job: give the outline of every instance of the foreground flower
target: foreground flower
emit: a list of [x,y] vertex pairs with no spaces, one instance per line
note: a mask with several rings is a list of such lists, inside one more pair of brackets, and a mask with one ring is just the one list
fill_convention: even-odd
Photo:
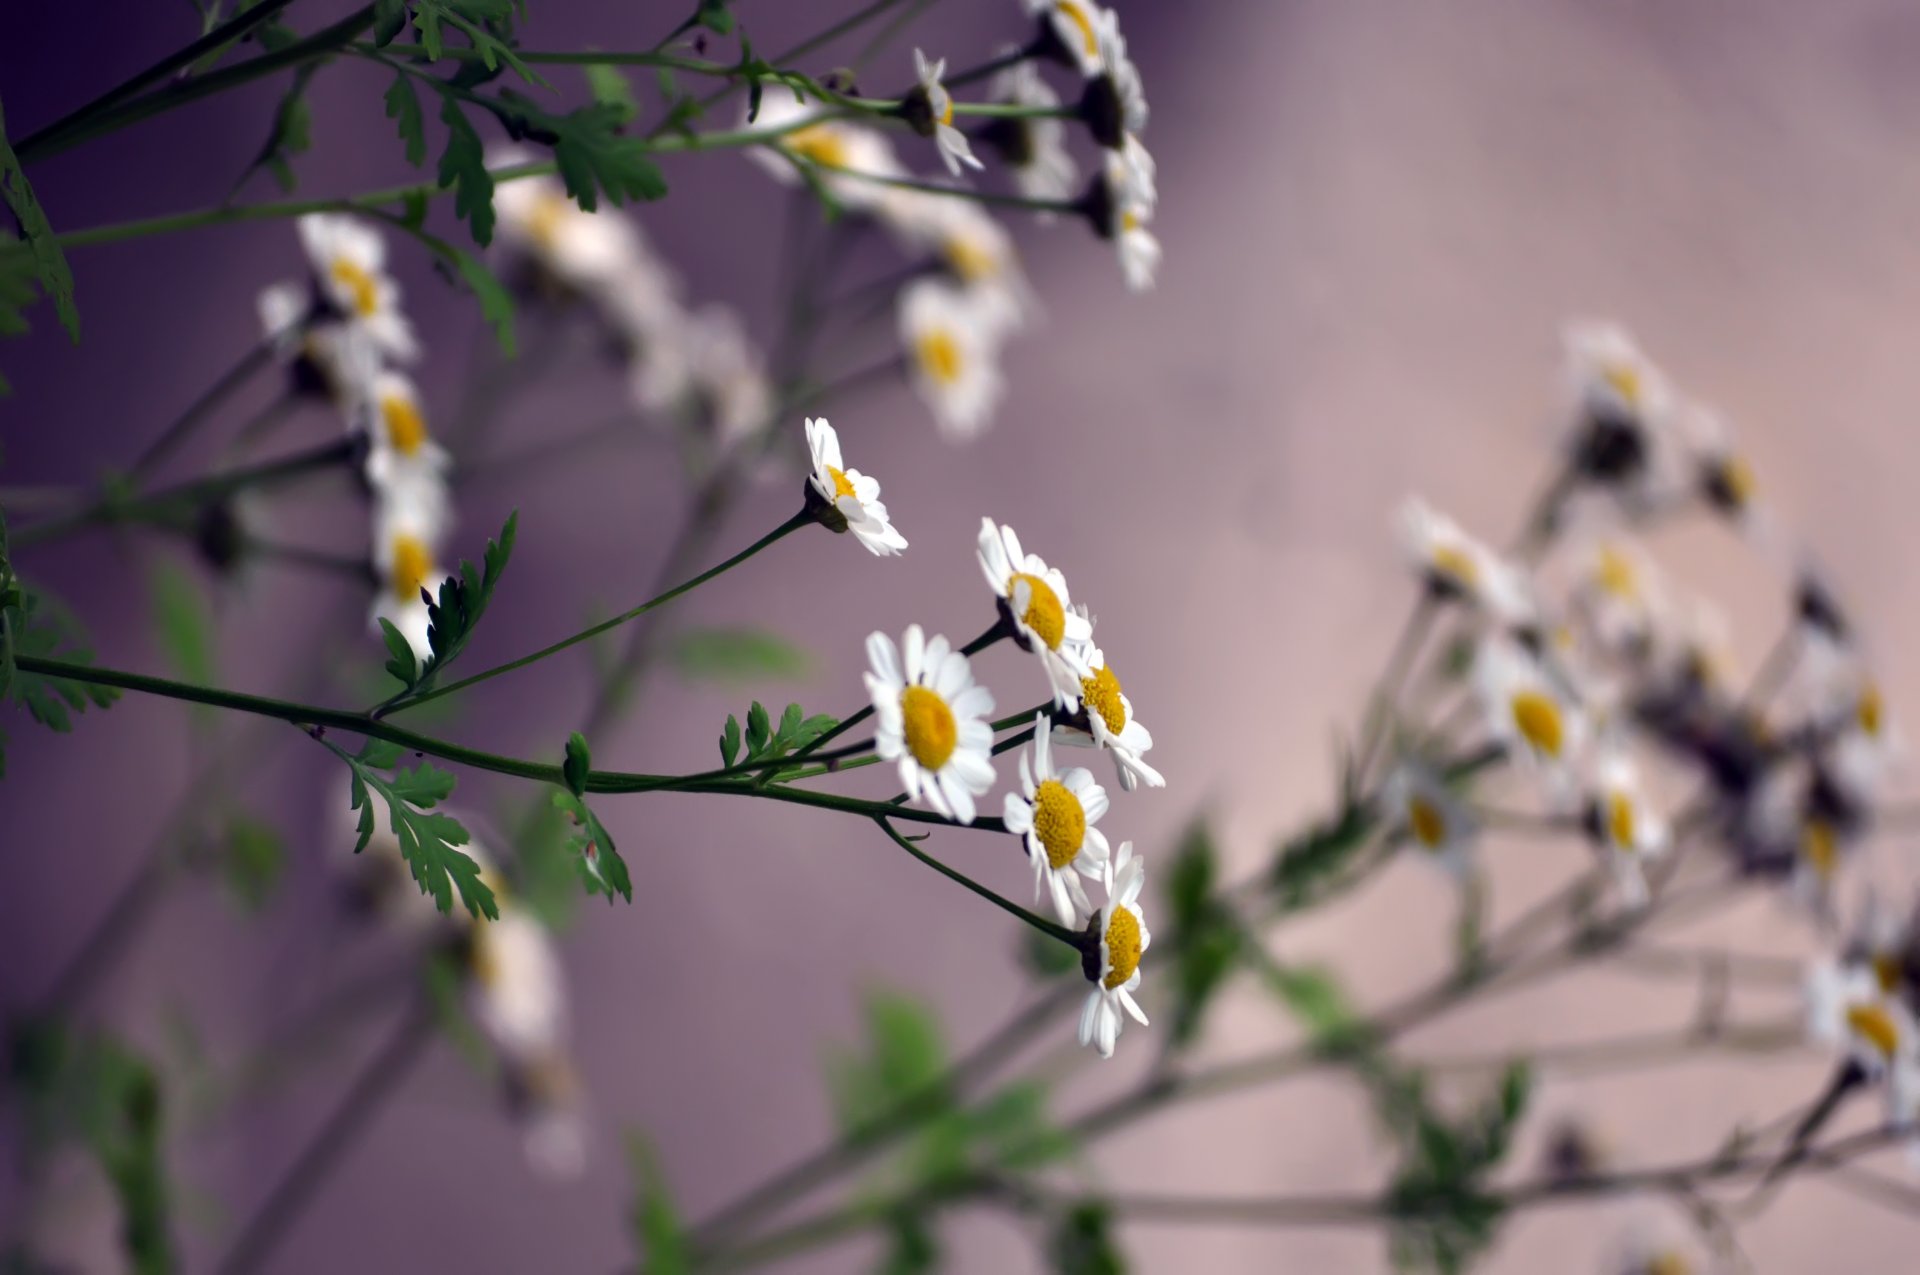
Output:
[[385,272],[385,240],[376,232],[350,216],[340,214],[317,213],[301,216],[296,223],[320,296],[348,322],[362,330],[386,358],[409,362],[418,356],[418,346],[411,325],[399,308],[400,291],[397,283]]
[[1088,994],[1078,1024],[1078,1040],[1083,1045],[1093,1045],[1102,1058],[1111,1058],[1123,1024],[1122,1009],[1144,1027],[1149,1021],[1132,994],[1141,983],[1140,963],[1151,937],[1137,902],[1144,886],[1144,861],[1133,857],[1131,842],[1123,842],[1105,867],[1104,878],[1108,900],[1097,915],[1099,939],[1097,948],[1086,954],[1083,965],[1094,985]]
[[845,467],[836,433],[825,418],[807,418],[805,428],[812,466],[809,478],[810,489],[837,518],[839,524],[823,519],[832,530],[851,531],[866,548],[880,557],[901,553],[907,546],[907,541],[890,523],[886,507],[879,499],[880,489],[877,480]]
[[1644,907],[1649,897],[1644,865],[1666,851],[1669,836],[1666,822],[1647,806],[1636,767],[1626,753],[1612,749],[1597,763],[1586,818],[1590,834],[1606,853],[1625,906],[1634,910]]
[[385,618],[405,637],[418,659],[424,661],[430,655],[428,607],[422,591],[444,574],[436,562],[446,527],[446,509],[433,483],[404,483],[375,494],[373,559],[381,586],[372,609],[372,623]]
[[1035,900],[1047,889],[1062,925],[1080,926],[1092,909],[1078,877],[1101,878],[1110,852],[1105,836],[1094,826],[1109,807],[1105,791],[1085,768],[1056,769],[1053,761],[1046,712],[1036,715],[1032,750],[1020,758],[1021,793],[1007,793],[1004,803],[1004,821],[1009,832],[1022,836],[1035,872]]
[[[1066,121],[1046,114],[992,119],[985,128],[985,138],[997,149],[1021,196],[1031,199],[1067,202],[1076,194],[1077,167],[1067,147]],[[990,95],[992,101],[1039,111],[1057,109],[1061,103],[1058,94],[1048,85],[1033,62],[1021,61],[1000,72],[991,84]],[[1041,212],[1040,218],[1049,218],[1054,214]]]
[[436,482],[449,464],[447,452],[431,439],[416,389],[411,379],[397,372],[383,371],[372,381],[367,412],[371,446],[366,464],[368,480],[377,488],[388,488],[398,484]]
[[961,824],[971,824],[976,814],[976,796],[989,791],[995,779],[991,760],[992,731],[988,719],[995,705],[990,691],[974,682],[967,657],[952,649],[944,635],[927,640],[919,625],[910,625],[898,650],[889,636],[876,631],[866,639],[871,671],[863,676],[876,713],[876,752],[882,760],[898,763],[901,782],[911,799],[924,799],[936,812]]
[[1028,12],[1038,17],[1041,25],[1041,39],[1046,56],[1054,57],[1085,76],[1097,75],[1103,67],[1101,33],[1108,11],[1091,0],[1024,0]]
[[1429,766],[1409,758],[1396,767],[1383,786],[1380,799],[1383,818],[1396,835],[1407,838],[1437,864],[1462,882],[1474,875],[1474,847],[1478,832],[1477,822],[1467,804]]
[[[1089,640],[1080,653],[1090,672],[1081,681],[1082,718],[1055,726],[1056,739],[1074,746],[1103,748],[1112,754],[1121,788],[1130,792],[1143,783],[1152,789],[1166,786],[1162,774],[1144,760],[1154,743],[1149,730],[1135,718],[1132,705],[1103,651]],[[1075,612],[1085,617],[1084,607],[1075,606]]]
[[1010,624],[1016,642],[1039,657],[1058,705],[1071,711],[1079,707],[1082,682],[1091,676],[1084,649],[1092,635],[1092,625],[1085,613],[1072,608],[1064,575],[1036,555],[1025,553],[1014,529],[985,518],[978,539],[978,559],[986,579],[1000,601],[1003,618]]
[[1504,637],[1482,641],[1475,665],[1475,687],[1495,739],[1541,768],[1564,790],[1584,737],[1584,719],[1578,706],[1529,653]]
[[1416,497],[1407,501],[1401,512],[1401,544],[1430,592],[1440,598],[1461,600],[1482,610],[1504,624],[1515,627],[1532,621],[1535,610],[1523,574],[1454,522]]
[[997,343],[986,313],[962,290],[941,280],[919,280],[901,291],[899,314],[900,332],[907,359],[910,381],[931,410],[943,434],[961,440],[977,434],[987,424],[1003,392],[1003,383],[997,363]]
[[966,135],[953,125],[954,109],[951,95],[941,82],[946,66],[945,58],[931,63],[917,47],[914,51],[917,86],[902,105],[903,113],[917,131],[934,139],[940,157],[952,175],[958,177],[965,167],[979,169],[985,166],[973,154]]

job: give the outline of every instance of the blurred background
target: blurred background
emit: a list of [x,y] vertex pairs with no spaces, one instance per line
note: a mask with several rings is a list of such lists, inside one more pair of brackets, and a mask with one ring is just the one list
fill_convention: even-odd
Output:
[[[1365,3],[1118,5],[1152,103],[1166,263],[1156,292],[1129,296],[1109,250],[1076,225],[1013,224],[1046,321],[1008,348],[1009,396],[987,435],[955,448],[902,384],[886,383],[826,407],[855,464],[875,474],[912,551],[890,561],[805,533],[686,600],[675,626],[766,625],[812,653],[803,678],[739,686],[661,675],[623,726],[593,740],[597,765],[643,771],[707,767],[720,722],[755,697],[840,715],[861,704],[862,638],[916,621],[964,640],[987,620],[972,548],[982,514],[1012,523],[1094,607],[1171,787],[1119,799],[1103,826],[1155,856],[1201,811],[1241,871],[1333,802],[1333,746],[1378,674],[1411,596],[1389,528],[1399,500],[1417,491],[1494,540],[1516,527],[1547,470],[1564,318],[1617,317],[1691,390],[1725,410],[1753,456],[1772,515],[1806,535],[1856,608],[1897,713],[1920,693],[1900,654],[1920,644],[1910,526],[1920,375],[1920,167],[1920,10],[1899,0]],[[597,802],[634,872],[633,906],[582,907],[562,944],[595,1139],[583,1179],[552,1183],[529,1171],[492,1089],[444,1046],[413,1073],[292,1232],[270,1269],[614,1270],[631,1255],[623,1129],[650,1135],[682,1209],[696,1217],[832,1133],[821,1060],[859,1032],[864,989],[894,987],[935,1003],[957,1048],[989,1032],[1027,986],[1012,925],[854,824],[809,810],[658,795]],[[75,348],[52,325],[3,348],[14,397],[0,402],[4,484],[84,483],[136,451],[256,339],[258,290],[303,268],[291,224],[271,221],[72,252],[85,340]],[[162,1052],[230,1062],[341,982],[383,967],[334,901],[344,816],[339,768],[284,727],[255,730],[243,795],[295,848],[286,883],[257,917],[202,880],[172,890],[83,1012]],[[538,460],[621,405],[620,380],[562,346],[556,374],[503,402],[490,444],[514,459],[462,478],[453,554],[474,557],[511,508],[522,515],[514,568],[467,661],[478,669],[645,597],[687,493],[671,444],[642,427]],[[61,739],[8,716],[0,1013],[33,1007],[146,854],[194,770],[184,705],[131,697]],[[1386,1160],[1352,1083],[1332,1075],[1142,1123],[1098,1149],[1100,1178],[1125,1189],[1270,1193],[1375,1188]],[[1765,1063],[1717,1057],[1593,1080],[1546,1074],[1518,1164],[1531,1167],[1555,1115],[1588,1119],[1626,1164],[1690,1158],[1806,1099],[1828,1064],[1808,1054]],[[266,83],[56,156],[30,173],[55,227],[78,228],[212,203],[257,150],[277,91]],[[174,1153],[187,1267],[206,1266],[380,1038],[388,1008],[316,1043],[287,1082]],[[669,197],[634,214],[695,299],[734,306],[759,342],[771,339],[787,194],[736,152],[672,158]],[[215,591],[224,685],[288,696],[378,656],[357,584],[263,564]],[[17,7],[0,20],[0,98],[18,138],[194,35],[181,4]],[[1403,863],[1356,897],[1281,932],[1283,954],[1334,962],[1369,1006],[1425,982],[1446,957],[1453,905],[1421,864]],[[1535,1046],[1688,1021],[1692,990],[1594,972],[1493,1001],[1412,1036],[1413,1053]],[[107,665],[159,671],[150,583],[157,558],[200,571],[186,545],[97,530],[19,553],[20,567],[80,610]],[[1742,1232],[1760,1272],[1905,1270],[1915,1225],[1810,1177]],[[1388,1260],[1374,1231],[1135,1227],[1125,1235],[1140,1270],[1375,1271]],[[342,64],[315,79],[313,150],[297,162],[303,194],[355,193],[413,179],[381,109],[382,73]],[[585,656],[477,689],[433,727],[480,748],[554,755],[586,704]],[[1778,579],[1722,529],[1685,525],[1655,544],[1674,574],[1723,600],[1746,668],[1771,645],[1784,613]],[[404,242],[391,252],[427,352],[418,372],[430,418],[447,419],[487,356],[476,310]],[[1656,1201],[1532,1210],[1506,1228],[1489,1271],[1599,1270],[1621,1232],[1661,1213]],[[908,83],[913,43],[967,66],[1028,29],[1009,0],[933,9],[862,77],[872,92]],[[685,15],[680,4],[533,0],[529,47],[648,47]],[[83,1270],[117,1268],[105,1186],[74,1171],[35,1216],[40,1249]],[[1508,835],[1489,845],[1495,918],[1514,914],[1586,865],[1578,845]],[[286,538],[358,549],[366,531],[346,489],[320,487],[257,510]],[[1035,1260],[1008,1219],[980,1214],[947,1226],[953,1270],[1018,1270]],[[1760,899],[1688,937],[1792,955],[1806,928]],[[1242,994],[1218,1009],[1206,1052],[1231,1057],[1288,1035],[1269,1002]],[[750,542],[789,514],[798,477],[782,476],[740,503],[708,561]],[[835,9],[740,0],[736,12],[762,50],[820,28]],[[1146,1032],[1056,1100],[1069,1113],[1132,1081],[1151,1058]],[[946,834],[951,857],[1017,896],[1026,870],[1005,848]],[[462,772],[457,803],[485,821],[515,810],[516,784]],[[1895,832],[1872,850],[1886,881],[1906,882],[1910,849]],[[281,443],[323,440],[338,424],[318,408],[284,426]],[[866,1269],[872,1250],[848,1245],[790,1269]],[[11,1176],[0,1188],[0,1234],[15,1235],[25,1203]],[[989,683],[1025,674],[1016,651],[994,650],[980,668]],[[303,26],[348,6],[301,0]]]

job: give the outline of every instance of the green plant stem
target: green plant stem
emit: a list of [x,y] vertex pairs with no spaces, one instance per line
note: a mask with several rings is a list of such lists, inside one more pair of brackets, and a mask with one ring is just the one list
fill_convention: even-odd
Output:
[[429,702],[538,662],[627,623],[677,598],[739,565],[788,535],[816,521],[810,512],[804,509],[781,525],[738,553],[709,569],[629,610],[532,653],[448,684],[381,706],[373,715],[378,718]]
[[128,471],[131,481],[138,482],[161,464],[199,428],[229,396],[272,362],[276,349],[270,340],[257,343],[234,365],[197,398],[143,450]]
[[923,863],[1044,934],[1079,950],[1083,936],[1077,931],[1071,930],[1026,909],[921,850],[916,844],[893,828],[885,815],[876,815],[873,820],[898,846]]
[[1042,212],[1077,214],[1084,210],[1076,201],[1046,199],[978,190],[916,179],[891,177],[812,159],[796,158],[796,162],[805,164],[820,171],[833,173],[869,183],[910,190],[932,195],[971,200],[987,206]]
[[163,59],[53,123],[23,138],[14,149],[23,164],[73,143],[60,140],[101,113],[217,51],[241,39],[288,7],[294,0],[265,0],[238,14],[179,51]]

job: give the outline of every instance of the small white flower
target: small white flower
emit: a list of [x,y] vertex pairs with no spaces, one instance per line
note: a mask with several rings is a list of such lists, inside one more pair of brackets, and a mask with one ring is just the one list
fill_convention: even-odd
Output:
[[[499,243],[523,254],[556,282],[583,295],[600,296],[649,260],[634,222],[611,209],[588,213],[579,207],[559,181],[545,177],[525,177],[497,183],[494,198]],[[486,160],[490,170],[506,169],[535,159],[533,153],[515,146],[492,150]]]
[[991,319],[969,292],[937,279],[921,279],[901,290],[899,306],[900,333],[908,364],[909,379],[931,410],[942,433],[957,440],[972,437],[984,428],[996,408],[1004,388],[998,361],[998,342]]
[[430,657],[428,609],[421,590],[434,588],[444,573],[438,565],[438,554],[447,529],[448,517],[444,488],[432,478],[391,484],[375,492],[373,559],[381,585],[373,606],[370,621],[377,630],[380,618],[390,621],[406,639],[421,662]]
[[1569,400],[1563,444],[1568,461],[1584,479],[1610,488],[1631,514],[1644,514],[1670,506],[1685,497],[1691,481],[1675,422],[1679,398],[1665,374],[1645,355],[1624,328],[1607,322],[1580,320],[1568,324],[1563,333]]
[[1571,783],[1572,768],[1579,756],[1585,734],[1584,715],[1579,705],[1532,655],[1505,637],[1491,636],[1481,642],[1475,663],[1475,688],[1494,738],[1541,769],[1563,795]]
[[1837,1050],[1871,1082],[1885,1082],[1890,1124],[1903,1127],[1914,1123],[1920,1098],[1920,1031],[1907,1004],[1886,994],[1871,967],[1823,958],[1812,964],[1805,988],[1806,1024],[1810,1040]]
[[917,47],[913,52],[919,93],[925,96],[934,138],[939,155],[951,175],[958,177],[965,167],[980,169],[984,164],[973,155],[967,136],[953,125],[954,111],[951,95],[941,82],[946,66],[945,58],[931,63]]
[[1123,1024],[1122,1010],[1145,1027],[1149,1021],[1132,994],[1141,983],[1140,962],[1152,938],[1137,902],[1144,886],[1144,861],[1133,857],[1131,842],[1123,842],[1109,861],[1103,876],[1108,897],[1099,914],[1099,966],[1079,1019],[1078,1038],[1081,1045],[1092,1045],[1103,1058],[1111,1058]]
[[749,338],[737,314],[726,306],[710,305],[683,317],[679,329],[680,351],[686,373],[686,399],[695,420],[705,427],[722,450],[766,427],[774,411],[774,394],[760,353]]
[[1380,807],[1383,819],[1396,836],[1403,837],[1458,880],[1469,880],[1475,871],[1474,850],[1478,836],[1478,823],[1468,805],[1430,767],[1416,760],[1406,759],[1395,768],[1381,788]]
[[1020,758],[1021,793],[1007,793],[1004,802],[1004,822],[1009,832],[1022,836],[1034,870],[1034,896],[1037,902],[1043,890],[1049,892],[1056,913],[1063,925],[1081,926],[1092,910],[1079,877],[1102,878],[1110,849],[1104,834],[1095,825],[1109,807],[1106,793],[1085,768],[1056,769],[1053,761],[1047,713],[1036,714],[1032,749]]
[[[1084,730],[1077,722],[1062,723],[1053,728],[1057,741],[1077,747],[1099,747],[1112,753],[1121,789],[1131,792],[1142,783],[1151,788],[1165,787],[1165,778],[1144,759],[1153,746],[1152,734],[1134,715],[1133,707],[1101,648],[1089,640],[1079,652],[1090,672],[1081,681],[1081,702],[1086,724]],[[1085,616],[1084,606],[1075,606],[1075,612]]]
[[367,480],[378,490],[413,483],[434,485],[449,466],[449,455],[431,438],[416,388],[410,378],[398,372],[382,371],[373,379],[365,414],[371,446],[366,463]]
[[1847,858],[1853,839],[1849,832],[1829,818],[1806,812],[1806,800],[1803,794],[1796,802],[1794,812],[1798,828],[1796,851],[1788,887],[1790,896],[1822,922],[1831,922],[1835,912],[1835,897],[1839,886],[1840,870]]
[[1082,75],[1092,77],[1103,69],[1101,33],[1109,12],[1090,0],[1023,0],[1028,13],[1039,18],[1055,52]]
[[1613,747],[1596,762],[1587,818],[1593,835],[1606,854],[1626,908],[1637,910],[1648,902],[1645,863],[1666,851],[1670,833],[1665,820],[1648,806],[1635,765],[1625,752]]
[[811,461],[809,480],[812,490],[845,520],[845,529],[851,531],[867,549],[879,557],[901,553],[907,546],[907,540],[891,525],[886,507],[881,501],[878,480],[845,467],[836,433],[825,418],[808,418],[804,423]]
[[1431,591],[1438,596],[1466,601],[1509,627],[1527,624],[1536,618],[1536,608],[1523,572],[1417,497],[1403,504],[1400,520],[1401,541],[1411,563]]
[[1085,649],[1092,636],[1092,624],[1085,613],[1073,609],[1064,575],[1035,554],[1025,554],[1015,530],[984,517],[978,539],[978,558],[985,578],[995,594],[1019,644],[1039,657],[1058,706],[1070,711],[1079,708],[1082,682],[1092,676]]
[[567,1021],[566,991],[560,960],[549,931],[529,913],[508,902],[495,919],[477,918],[471,927],[468,954],[470,1013],[501,1057],[514,1063],[542,1060],[564,1044]]
[[[813,164],[823,186],[848,210],[876,211],[899,190],[885,181],[865,180],[859,173],[892,180],[907,176],[886,137],[872,128],[836,119],[822,119],[817,123],[796,127],[763,144],[747,148],[749,157],[783,185],[800,185],[802,180],[794,166],[796,162]],[[818,103],[799,99],[784,87],[765,93],[757,119],[742,126],[759,130],[779,129],[832,110]]]
[[975,201],[916,191],[901,191],[902,198],[890,205],[889,224],[907,249],[932,251],[960,288],[990,344],[1023,327],[1036,304],[1012,238],[1003,225]]
[[961,824],[970,824],[976,815],[976,797],[993,787],[991,714],[995,700],[988,689],[974,683],[969,663],[942,635],[927,641],[919,625],[910,625],[898,650],[889,636],[876,631],[866,639],[871,671],[863,676],[877,716],[876,751],[882,760],[898,763],[902,784],[912,799],[924,799],[936,812]]
[[1656,633],[1668,622],[1660,578],[1644,554],[1622,541],[1609,539],[1596,542],[1585,556],[1572,592],[1573,610],[1587,636],[1608,656],[1635,661],[1651,653]]
[[291,361],[295,392],[322,397],[349,418],[364,404],[381,363],[380,353],[361,326],[317,316],[311,287],[284,281],[262,290],[257,303],[263,334],[281,356]]
[[[1067,147],[1066,120],[1045,115],[994,120],[988,127],[1019,193],[1029,199],[1069,202],[1077,195],[1078,168]],[[1061,99],[1031,61],[1019,61],[998,74],[989,88],[992,101],[1038,110],[1058,109]],[[1040,219],[1050,219],[1054,213],[1040,213]]]
[[1149,290],[1154,286],[1163,252],[1150,228],[1157,205],[1156,169],[1149,151],[1130,136],[1120,150],[1107,151],[1094,212],[1095,225],[1101,235],[1114,243],[1127,287],[1136,292]]
[[313,213],[298,218],[297,225],[319,292],[347,323],[364,331],[383,357],[404,362],[412,361],[420,353],[411,325],[399,308],[400,288],[385,270],[385,241],[376,231],[347,214]]

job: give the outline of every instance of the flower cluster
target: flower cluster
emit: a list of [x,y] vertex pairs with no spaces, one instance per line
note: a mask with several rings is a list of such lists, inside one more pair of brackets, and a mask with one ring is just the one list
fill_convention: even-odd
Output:
[[[1086,767],[1063,765],[1055,746],[1093,748],[1111,755],[1121,787],[1164,786],[1164,779],[1145,759],[1153,743],[1095,638],[1091,612],[1073,603],[1063,572],[1025,549],[1013,529],[984,519],[976,554],[999,614],[983,637],[963,649],[910,625],[898,644],[884,632],[869,635],[866,683],[877,725],[875,747],[880,759],[896,766],[908,799],[921,801],[954,823],[973,824],[982,799],[997,783],[993,755],[1030,737],[1018,764],[1019,785],[1002,802],[1004,828],[1021,840],[1032,869],[1035,901],[1047,900],[1063,926],[1079,932],[1084,972],[1092,984],[1080,1022],[1080,1040],[1111,1056],[1125,1015],[1147,1022],[1134,994],[1141,981],[1140,962],[1151,938],[1139,905],[1146,867],[1127,841],[1113,849],[1099,823],[1110,808],[1106,790]],[[994,724],[995,696],[974,678],[970,655],[1001,639],[1010,639],[1038,662],[1048,700],[1030,719],[1031,730],[996,747],[995,729],[1029,725],[1024,716]],[[1095,908],[1084,882],[1101,883],[1106,902]]]
[[[844,211],[877,221],[916,266],[896,296],[897,329],[909,378],[946,436],[970,438],[990,422],[1004,391],[999,357],[1008,339],[1030,322],[1036,308],[1011,234],[963,187],[941,184],[989,167],[975,149],[992,150],[1018,193],[1046,220],[1063,211],[1083,215],[1101,237],[1114,241],[1128,287],[1151,288],[1161,252],[1150,228],[1157,201],[1154,161],[1140,139],[1149,114],[1139,71],[1129,57],[1116,12],[1085,0],[1024,0],[1038,27],[1030,44],[1011,47],[980,71],[993,70],[980,127],[967,131],[952,89],[977,76],[947,74],[948,62],[914,50],[915,84],[889,113],[849,107],[859,99],[782,88],[768,91],[751,123],[770,137],[748,154],[783,185],[808,184]],[[914,178],[882,128],[891,121],[930,139],[948,177],[930,182]],[[1079,168],[1068,147],[1068,118],[1078,118],[1100,149],[1099,172],[1078,196]],[[1047,62],[1062,64],[1080,78],[1078,105],[1068,108],[1040,71]]]

